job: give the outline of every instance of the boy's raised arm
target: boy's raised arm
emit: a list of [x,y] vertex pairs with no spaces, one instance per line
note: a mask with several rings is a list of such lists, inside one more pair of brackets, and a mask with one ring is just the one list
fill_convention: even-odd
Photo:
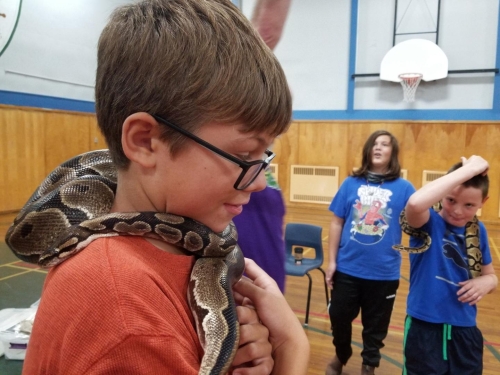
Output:
[[407,202],[406,209],[406,217],[409,225],[415,228],[419,228],[429,220],[429,208],[446,196],[452,189],[473,177],[479,174],[485,174],[489,167],[488,161],[479,156],[474,155],[469,158],[461,157],[463,166],[454,171],[427,184],[414,193]]

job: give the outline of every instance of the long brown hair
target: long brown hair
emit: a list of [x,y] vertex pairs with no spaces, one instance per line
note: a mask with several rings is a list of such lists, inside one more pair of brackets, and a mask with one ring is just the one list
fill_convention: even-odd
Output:
[[380,136],[389,136],[392,148],[391,156],[388,167],[388,171],[384,176],[386,180],[392,180],[400,177],[401,169],[398,158],[399,150],[399,145],[397,139],[389,132],[385,130],[377,130],[370,135],[363,146],[362,157],[362,163],[361,167],[352,172],[352,176],[359,177],[365,177],[369,173],[372,166],[372,162],[371,153],[376,140]]

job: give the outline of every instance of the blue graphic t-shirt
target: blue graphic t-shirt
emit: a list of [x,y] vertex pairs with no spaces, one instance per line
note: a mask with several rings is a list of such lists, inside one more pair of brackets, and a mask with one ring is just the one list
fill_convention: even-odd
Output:
[[[433,323],[444,323],[456,326],[471,327],[476,325],[477,307],[458,301],[457,291],[461,288],[457,283],[470,279],[470,275],[465,246],[465,227],[458,227],[448,224],[438,213],[431,209],[429,221],[421,229],[430,234],[432,241],[430,248],[423,253],[410,255],[410,288],[407,303],[407,314],[418,319]],[[492,261],[486,230],[483,223],[479,222],[480,235],[479,241],[484,265],[489,265]],[[413,248],[421,245],[422,241],[411,237],[410,244]]]
[[392,249],[392,245],[401,243],[402,234],[399,222],[399,216],[409,198],[415,190],[411,183],[401,178],[380,184],[368,183],[365,178],[349,176],[342,184],[330,206],[330,211],[340,218],[345,219],[337,257],[337,270],[355,277],[374,280],[397,280],[400,276],[401,254]]

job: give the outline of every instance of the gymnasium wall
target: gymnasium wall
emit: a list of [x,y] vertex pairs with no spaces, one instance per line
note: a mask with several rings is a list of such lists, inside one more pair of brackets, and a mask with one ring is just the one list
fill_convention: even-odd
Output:
[[[499,223],[500,155],[498,148],[500,141],[500,124],[488,122],[425,122],[403,121],[294,121],[288,132],[277,138],[273,149],[278,154],[274,162],[279,165],[279,183],[288,206],[309,206],[327,210],[328,205],[296,203],[289,201],[290,183],[290,168],[291,164],[339,167],[339,177],[341,182],[352,169],[361,164],[361,150],[368,135],[378,129],[386,129],[395,135],[400,143],[400,160],[403,168],[408,169],[408,178],[417,189],[422,185],[422,170],[446,170],[464,155],[479,154],[490,161],[490,198],[483,209],[481,219],[486,222]],[[0,212],[18,211],[43,179],[53,169],[62,162],[77,154],[107,147],[99,131],[93,114],[47,110],[22,107],[0,106]]]
[[[447,78],[432,82],[422,82],[417,92],[417,100],[413,103],[402,102],[402,90],[399,84],[379,80],[378,77],[352,78],[353,74],[378,73],[382,58],[392,46],[394,25],[400,33],[422,32],[436,29],[436,0],[293,0],[282,38],[275,51],[287,75],[294,96],[294,118],[298,120],[406,119],[417,120],[500,120],[500,89],[500,75],[491,73],[450,74]],[[10,42],[0,57],[0,103],[25,106],[93,112],[93,92],[96,63],[96,48],[98,37],[111,12],[116,6],[133,2],[129,0],[9,0],[23,3],[16,29]],[[499,59],[498,38],[499,0],[441,0],[438,43],[448,57],[450,70],[497,68]],[[232,0],[239,4],[246,15],[250,17],[256,0]],[[423,33],[406,36],[433,39],[437,35]],[[0,42],[7,37],[1,35],[2,18],[0,21]],[[395,20],[395,5],[400,9]]]
[[[445,170],[463,155],[479,154],[491,161],[491,194],[482,214],[482,220],[499,222],[499,182],[500,74],[451,74],[443,80],[420,83],[414,104],[402,102],[402,90],[399,84],[380,81],[377,77],[351,78],[354,73],[378,73],[381,60],[391,47],[395,21],[400,32],[412,32],[423,26],[432,30],[438,0],[293,0],[282,39],[275,52],[283,66],[293,92],[294,120],[289,132],[278,139],[275,145],[279,167],[279,181],[289,206],[299,203],[289,202],[290,164],[339,166],[340,182],[359,164],[363,142],[373,130],[384,128],[394,133],[401,143],[401,162],[414,186],[420,188],[423,170]],[[17,0],[22,5],[14,34],[0,56],[0,212],[18,210],[45,176],[59,163],[78,153],[105,147],[95,122],[93,97],[97,39],[111,12],[116,6],[132,2],[128,0]],[[450,70],[499,67],[498,28],[500,0],[441,0],[439,44],[448,56]],[[247,16],[251,15],[256,0],[234,0]],[[394,19],[396,3],[399,8],[398,16]],[[0,17],[0,43],[3,36]],[[5,11],[0,2],[0,13]]]

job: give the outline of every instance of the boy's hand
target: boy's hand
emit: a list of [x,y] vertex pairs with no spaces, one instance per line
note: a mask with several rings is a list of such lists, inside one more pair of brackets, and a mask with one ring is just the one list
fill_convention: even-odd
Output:
[[[236,301],[241,305],[247,307],[254,307],[259,319],[269,329],[269,341],[272,346],[272,357],[274,361],[274,366],[272,374],[307,374],[307,369],[310,349],[307,337],[298,319],[288,304],[275,281],[252,260],[245,258],[246,266],[245,272],[248,277],[243,277],[233,288]],[[241,371],[241,368],[234,371]]]
[[245,306],[254,306],[263,324],[269,329],[270,333],[269,337],[274,349],[282,344],[286,341],[294,338],[293,329],[297,328],[298,330],[303,331],[298,319],[292,311],[276,283],[272,278],[268,275],[252,260],[246,258],[246,267],[245,272],[249,278],[243,277],[234,287],[236,301]]
[[272,356],[272,346],[269,341],[269,332],[267,328],[260,323],[257,313],[252,307],[246,306],[237,306],[238,320],[240,324],[240,338],[239,347],[232,364],[233,368],[232,375],[267,375],[271,373],[274,363]]
[[469,158],[461,157],[463,166],[468,166],[466,167],[474,168],[476,172],[475,173],[474,175],[486,175],[488,171],[489,167],[489,163],[484,159],[479,156],[473,155]]
[[327,270],[325,274],[326,275],[325,278],[327,285],[330,289],[333,289],[333,277],[335,273],[336,269],[336,263],[332,262],[330,262],[328,266]]
[[475,305],[487,294],[495,287],[496,283],[493,283],[491,275],[485,275],[472,279],[463,282],[459,282],[461,289],[457,293],[459,301],[463,303],[469,303],[469,305]]

